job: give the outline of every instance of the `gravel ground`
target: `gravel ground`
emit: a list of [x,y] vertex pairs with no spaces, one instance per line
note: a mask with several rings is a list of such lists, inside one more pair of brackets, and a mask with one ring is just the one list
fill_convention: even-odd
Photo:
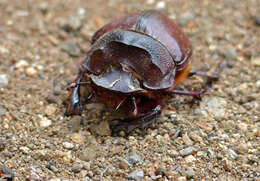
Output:
[[[0,134],[0,181],[5,177],[14,177],[14,180],[153,180],[260,180],[260,70],[260,0],[210,0],[190,1],[168,0],[163,1],[151,0],[109,0],[105,1],[97,0],[89,2],[81,0],[39,1],[0,0]],[[227,65],[209,95],[205,95],[200,102],[194,102],[192,98],[183,96],[173,97],[156,123],[145,131],[137,130],[127,137],[121,136],[111,136],[107,123],[110,111],[102,104],[97,102],[86,104],[82,116],[64,117],[65,106],[63,102],[67,94],[66,86],[75,79],[80,61],[90,46],[90,36],[101,26],[119,16],[145,9],[157,9],[163,12],[178,23],[188,35],[193,45],[193,54],[192,59],[194,68],[212,71],[219,61],[225,61]],[[203,79],[195,76],[189,79],[180,87],[186,90],[200,90],[203,86]]]

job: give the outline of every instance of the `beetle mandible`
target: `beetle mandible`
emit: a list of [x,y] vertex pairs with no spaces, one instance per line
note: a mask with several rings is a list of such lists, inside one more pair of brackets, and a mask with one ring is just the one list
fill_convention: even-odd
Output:
[[101,28],[95,33],[91,39],[91,47],[80,65],[78,77],[74,83],[72,83],[67,106],[66,115],[78,115],[82,112],[82,107],[80,99],[80,88],[87,88],[91,96],[88,98],[94,97],[111,106],[116,110],[123,109],[130,115],[125,119],[115,119],[110,121],[110,126],[113,131],[122,129],[129,133],[137,127],[145,128],[151,124],[157,117],[161,113],[161,109],[165,104],[169,96],[175,94],[190,95],[199,98],[202,92],[188,92],[175,89],[189,75],[197,74],[216,79],[219,75],[209,76],[201,72],[191,71],[191,64],[189,59],[192,53],[192,47],[188,38],[178,26],[168,18],[159,12],[153,10],[149,10],[137,14],[133,14],[114,21]]

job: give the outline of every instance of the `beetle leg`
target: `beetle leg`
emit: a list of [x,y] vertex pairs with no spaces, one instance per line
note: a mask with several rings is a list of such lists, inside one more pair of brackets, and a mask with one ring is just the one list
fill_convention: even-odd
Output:
[[[87,84],[91,83],[89,82],[81,82],[83,75],[81,72],[75,82],[70,85],[70,86],[71,91],[69,96],[66,110],[65,115],[80,115],[82,110],[82,105],[80,103],[80,85]],[[90,96],[89,95],[88,99],[91,99],[92,95],[91,93]]]
[[134,107],[133,115],[136,116],[138,112],[136,101],[135,97],[132,97],[132,100]]
[[117,111],[119,109],[126,99],[125,97],[117,106],[115,109]]
[[203,94],[209,91],[211,88],[208,88],[208,89],[198,92],[185,91],[179,90],[173,90],[169,92],[173,94],[183,95],[187,95],[195,97],[195,98],[200,100],[201,98],[201,94]]
[[218,80],[219,76],[219,74],[209,75],[208,76],[207,72],[196,70],[192,70],[189,72],[189,76],[191,76],[196,75],[205,77],[212,81]]
[[116,119],[109,121],[110,127],[113,133],[114,133],[118,132],[122,130],[128,135],[135,129],[138,128],[145,129],[151,125],[157,118],[160,115],[161,111],[161,107],[162,106],[158,105],[152,111],[141,116],[128,118],[124,119]]
[[225,65],[225,61],[224,63],[223,61],[219,63],[216,69],[214,74],[213,75],[209,75],[205,72],[201,71],[192,70],[189,72],[189,76],[196,75],[202,76],[208,78],[208,82],[207,83],[209,86],[210,87],[202,91],[198,92],[192,92],[179,90],[175,90],[169,91],[173,94],[185,95],[189,95],[194,97],[200,100],[201,98],[201,94],[207,93],[208,91],[212,89],[212,83],[217,80],[219,79],[219,75],[220,73],[223,69]]
[[219,75],[220,73],[223,69],[225,65],[225,61],[224,63],[223,61],[219,63],[213,75],[209,75],[205,72],[197,70],[192,70],[189,72],[189,76],[197,75],[202,76],[208,78],[210,82],[215,81],[219,79]]

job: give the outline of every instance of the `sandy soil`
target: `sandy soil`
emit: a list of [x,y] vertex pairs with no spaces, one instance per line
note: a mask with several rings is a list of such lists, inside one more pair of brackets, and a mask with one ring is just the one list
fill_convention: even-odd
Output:
[[[167,0],[163,1],[151,0],[105,0],[88,1],[78,0],[42,1],[0,0],[0,171],[0,180],[13,177],[18,180],[155,180],[260,180],[260,59],[260,0],[209,0],[189,1]],[[192,60],[194,69],[200,69],[212,71],[219,61],[225,61],[227,65],[210,94],[204,96],[200,102],[194,102],[191,97],[179,96],[173,97],[156,123],[145,131],[137,130],[127,137],[121,136],[111,136],[107,123],[109,110],[102,104],[97,102],[86,104],[82,116],[64,117],[65,106],[63,102],[67,94],[67,86],[75,79],[80,61],[90,46],[90,36],[101,26],[115,18],[125,14],[140,11],[146,9],[158,9],[178,23],[189,37],[193,45],[193,53]],[[203,79],[195,76],[186,81],[180,88],[187,90],[200,90],[203,86]]]

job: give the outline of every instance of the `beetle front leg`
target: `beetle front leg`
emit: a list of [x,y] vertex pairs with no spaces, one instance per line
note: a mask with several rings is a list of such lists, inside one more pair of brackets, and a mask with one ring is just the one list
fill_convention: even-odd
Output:
[[174,94],[183,95],[187,95],[195,97],[195,98],[200,100],[201,99],[201,95],[209,91],[210,89],[209,87],[208,89],[198,92],[185,91],[179,90],[173,90],[169,93]]
[[117,132],[124,131],[128,136],[134,129],[138,128],[145,129],[150,126],[153,122],[155,122],[157,118],[161,113],[161,107],[162,106],[158,105],[152,111],[141,116],[134,117],[123,119],[114,119],[110,121],[109,120],[110,128],[114,134],[115,133]]
[[69,116],[70,115],[80,115],[82,110],[82,105],[80,103],[80,97],[79,93],[80,89],[80,85],[76,83],[79,83],[81,81],[82,75],[80,74],[76,80],[76,82],[72,83],[69,88],[70,90],[70,94],[68,98],[66,111],[65,114],[65,115]]
[[[80,85],[88,84],[91,82],[81,82],[82,76],[83,78],[83,74],[81,71],[78,76],[78,77],[75,82],[71,84],[69,88],[71,89],[68,98],[67,102],[67,106],[66,110],[65,115],[69,116],[70,115],[80,115],[82,110],[82,106],[80,102]],[[87,98],[90,99],[91,99],[91,97]],[[92,96],[92,94],[89,95]]]

